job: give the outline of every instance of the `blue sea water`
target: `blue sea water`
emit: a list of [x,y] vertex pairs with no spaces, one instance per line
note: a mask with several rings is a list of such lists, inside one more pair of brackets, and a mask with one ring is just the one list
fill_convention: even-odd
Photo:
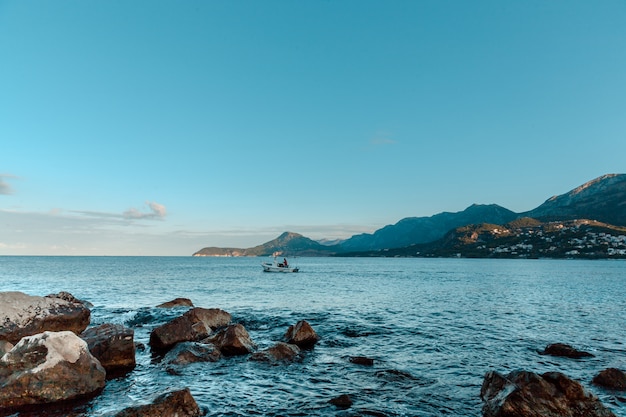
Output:
[[[125,257],[0,257],[0,291],[21,291],[35,296],[65,291],[92,303],[92,324],[119,323],[135,329],[135,340],[146,345],[146,350],[137,352],[137,368],[127,376],[109,381],[102,394],[70,412],[50,410],[47,415],[105,416],[130,406],[149,402],[153,397],[171,389],[189,387],[196,401],[212,416],[346,416],[369,415],[404,416],[480,416],[482,404],[479,395],[484,374],[491,369],[505,374],[518,368],[536,372],[559,371],[579,381],[619,416],[626,416],[625,395],[591,386],[593,376],[609,366],[626,370],[626,261],[437,259],[300,258],[290,261],[301,268],[298,274],[274,274],[262,272],[259,258]],[[245,327],[261,350],[279,341],[289,325],[303,319],[309,321],[322,340],[298,362],[283,366],[249,361],[247,357],[225,358],[218,362],[188,365],[177,375],[170,374],[150,353],[148,345],[150,330],[183,312],[154,308],[159,304],[177,297],[189,297],[197,307],[225,309]],[[592,353],[594,358],[579,360],[538,355],[537,351],[559,341]],[[327,402],[340,394],[350,394],[353,407],[342,411]],[[376,359],[373,368],[349,363],[349,356],[366,356]]]

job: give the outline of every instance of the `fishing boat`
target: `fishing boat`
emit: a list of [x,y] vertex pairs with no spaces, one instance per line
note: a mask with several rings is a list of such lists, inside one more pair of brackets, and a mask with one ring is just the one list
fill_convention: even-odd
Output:
[[278,261],[275,256],[271,262],[262,262],[261,264],[264,272],[273,272],[294,273],[299,271],[299,268],[290,266],[286,258],[283,258],[283,261]]

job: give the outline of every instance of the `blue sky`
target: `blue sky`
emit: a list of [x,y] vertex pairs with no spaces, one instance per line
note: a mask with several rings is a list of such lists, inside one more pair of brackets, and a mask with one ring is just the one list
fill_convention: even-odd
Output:
[[286,229],[313,238],[342,238],[373,230],[407,217],[459,211],[474,203],[495,203],[521,213],[600,175],[626,172],[626,3],[622,1],[286,1],[84,1],[0,0],[0,255],[189,255],[205,246],[250,247],[273,239]]

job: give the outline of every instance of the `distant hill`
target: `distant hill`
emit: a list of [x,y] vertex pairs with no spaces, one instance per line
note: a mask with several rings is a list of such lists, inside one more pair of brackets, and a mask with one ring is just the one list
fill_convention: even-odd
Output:
[[[616,226],[626,226],[626,174],[608,174],[588,182],[565,194],[552,197],[538,207],[525,213],[516,213],[496,204],[484,205],[475,204],[460,212],[453,213],[445,212],[428,217],[411,217],[402,219],[395,224],[386,226],[370,234],[360,234],[343,241],[332,242],[325,240],[317,242],[296,233],[286,232],[275,239],[258,246],[246,249],[230,248],[203,248],[193,256],[268,256],[278,252],[284,256],[326,256],[351,254],[355,256],[365,254],[369,256],[376,253],[380,256],[386,256],[392,253],[402,256],[416,256],[408,254],[418,252],[417,245],[430,244],[419,248],[422,252],[426,246],[433,256],[449,256],[456,248],[450,239],[454,240],[456,235],[471,231],[470,237],[477,232],[480,237],[484,230],[516,230],[523,226],[546,224],[583,219],[590,224],[603,223],[609,228]],[[387,255],[380,252],[387,251]]]
[[409,257],[457,257],[480,258],[575,258],[596,259],[605,258],[626,259],[626,227],[616,226],[591,220],[580,219],[576,220],[543,222],[529,218],[521,218],[504,225],[486,224],[467,225],[451,230],[442,238],[434,242],[409,246],[402,248],[347,254],[342,256]]
[[608,174],[595,179],[584,184],[565,194],[552,197],[535,209],[520,215],[547,220],[568,220],[585,218],[620,226],[626,226],[626,174]]
[[415,217],[405,218],[393,225],[386,226],[376,231],[372,234],[362,234],[354,236],[340,244],[340,252],[351,252],[403,247],[409,245],[434,241],[445,235],[451,229],[468,224],[483,223],[495,223],[500,224],[508,222],[518,217],[519,215],[507,209],[495,204],[487,205],[474,204],[463,211],[454,213],[445,212],[428,217]]
[[208,247],[200,250],[193,254],[193,256],[212,256],[216,257],[225,256],[270,256],[276,253],[280,256],[327,256],[334,253],[332,247],[323,245],[313,240],[296,233],[288,232],[283,232],[278,238],[252,248],[245,249]]

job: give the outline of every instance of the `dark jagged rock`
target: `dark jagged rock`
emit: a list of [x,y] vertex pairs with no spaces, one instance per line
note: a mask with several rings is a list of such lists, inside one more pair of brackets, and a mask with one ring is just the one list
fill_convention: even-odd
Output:
[[344,394],[329,400],[329,403],[337,407],[337,408],[344,409],[350,408],[353,404],[353,403],[349,395],[345,394]]
[[369,366],[373,366],[374,364],[374,359],[363,356],[353,356],[355,357],[350,357],[349,360],[350,362],[358,365]]
[[586,392],[581,384],[558,372],[551,372],[540,375],[526,371],[515,371],[505,376],[491,370],[485,375],[480,395],[484,403],[483,410],[483,417],[615,417],[615,415],[594,396]]
[[284,343],[285,342],[279,342],[275,345],[262,351],[254,353],[250,358],[250,360],[264,362],[276,363],[279,362],[292,362],[296,360],[300,357],[301,351],[297,345]]
[[189,387],[181,390],[170,392],[157,397],[151,404],[137,406],[127,408],[116,414],[114,417],[197,417],[202,415],[200,408],[191,394]]
[[583,351],[578,350],[571,346],[566,344],[560,343],[555,343],[547,346],[543,351],[538,353],[543,355],[547,355],[565,357],[577,359],[595,356],[590,353]]
[[44,405],[87,397],[97,394],[105,385],[105,371],[98,360],[91,355],[85,342],[71,331],[47,332],[23,338],[13,349],[0,358],[0,409],[16,409]]
[[164,308],[185,307],[194,307],[194,306],[191,300],[187,298],[176,298],[172,300],[161,304],[156,306],[158,308]]
[[92,355],[98,359],[107,372],[107,378],[115,377],[128,372],[135,368],[136,364],[134,337],[134,331],[119,324],[103,324],[86,330],[79,336],[88,343],[87,344]]
[[221,330],[215,335],[204,340],[203,342],[211,343],[218,347],[224,356],[231,356],[244,355],[252,352],[256,347],[244,326],[240,324],[233,324]]
[[315,331],[307,321],[301,320],[294,325],[290,326],[282,339],[287,343],[294,344],[303,349],[312,348],[320,339]]
[[614,368],[609,368],[602,371],[593,378],[592,383],[595,385],[614,390],[622,391],[626,391],[626,373],[618,369]]
[[163,325],[154,329],[150,335],[149,345],[158,352],[162,352],[168,350],[177,343],[189,341],[198,341],[207,337],[214,330],[220,327],[228,325],[231,320],[231,315],[223,310],[215,309],[193,308],[182,315]]
[[67,330],[79,334],[90,324],[90,310],[81,302],[67,301],[66,299],[53,296],[44,297],[32,296],[19,292],[0,292],[0,340],[5,340],[13,344],[19,342],[23,337],[37,334],[47,331],[63,331]]

